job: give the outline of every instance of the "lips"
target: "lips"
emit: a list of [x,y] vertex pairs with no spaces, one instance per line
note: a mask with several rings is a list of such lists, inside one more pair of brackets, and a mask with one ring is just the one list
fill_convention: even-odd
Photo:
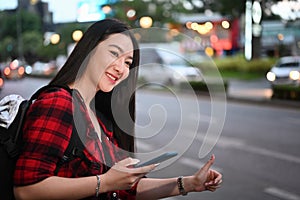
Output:
[[115,76],[114,75],[107,72],[106,73],[107,77],[111,79],[113,81],[117,81],[119,78]]

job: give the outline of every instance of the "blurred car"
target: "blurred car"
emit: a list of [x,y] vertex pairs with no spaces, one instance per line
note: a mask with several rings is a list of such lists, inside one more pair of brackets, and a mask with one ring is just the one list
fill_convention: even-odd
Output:
[[14,60],[10,62],[4,67],[3,72],[4,77],[8,79],[19,79],[24,77],[25,73],[25,66],[26,66],[25,62],[21,61],[17,59]]
[[300,62],[300,56],[288,56],[286,57],[281,57],[278,61],[271,69],[267,74],[266,77],[269,82],[273,85],[281,85],[298,84],[299,82]]
[[181,55],[173,53],[169,51],[157,48],[140,48],[140,61],[139,76],[139,80],[146,83],[151,83],[167,85],[178,85],[182,82],[198,81],[202,81],[203,77],[201,72],[198,68],[194,67],[185,59]]
[[57,71],[57,67],[55,63],[53,62],[43,62],[37,61],[32,65],[32,69],[27,71],[29,72],[30,70],[30,75],[39,76],[45,76],[45,77],[54,75]]

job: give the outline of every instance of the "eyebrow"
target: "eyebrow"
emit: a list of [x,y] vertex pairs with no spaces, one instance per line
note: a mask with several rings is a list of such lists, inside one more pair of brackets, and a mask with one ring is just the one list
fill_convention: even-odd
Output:
[[[119,46],[114,44],[110,44],[109,46],[117,48],[121,53],[124,53],[124,50]],[[133,57],[129,56],[129,58],[133,60]]]

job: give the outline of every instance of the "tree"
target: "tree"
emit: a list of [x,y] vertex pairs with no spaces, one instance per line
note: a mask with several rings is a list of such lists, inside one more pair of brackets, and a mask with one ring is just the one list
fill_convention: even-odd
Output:
[[[26,54],[28,59],[28,55],[34,56],[32,54],[38,52],[40,45],[36,44],[41,41],[43,37],[41,31],[41,22],[39,18],[36,14],[23,10],[21,10],[20,15],[21,35],[22,36],[18,35],[17,30],[17,18],[16,11],[4,11],[0,12],[0,40],[1,58],[0,56],[1,61],[6,61],[9,59],[13,59],[18,58],[18,47],[17,40],[19,36],[22,37],[23,43],[22,47],[24,47],[23,51],[25,56]],[[34,39],[29,39],[34,36]]]
[[[176,23],[176,14],[181,13],[186,13],[191,11],[184,7],[183,1],[165,0],[164,1],[158,0],[154,0],[150,1],[120,1],[112,5],[114,12],[115,17],[125,21],[133,27],[139,27],[139,19],[144,16],[150,16],[154,22],[154,26],[158,27],[162,27],[166,23]],[[135,16],[127,16],[127,12],[130,10],[135,10]]]
[[23,46],[24,56],[25,60],[30,64],[32,64],[39,59],[39,54],[41,50],[43,47],[43,37],[40,32],[34,31],[26,31],[23,35],[23,43],[25,44],[27,44]]
[[[4,11],[0,13],[0,25],[1,29],[0,34],[0,38],[4,38],[6,36],[10,36],[16,38],[17,38],[17,17],[15,12],[6,12]],[[24,10],[20,12],[21,25],[22,29],[21,28],[21,33],[23,33],[27,31],[34,31],[41,32],[41,23],[39,18],[37,15],[30,12]]]
[[16,42],[14,38],[10,36],[8,36],[4,38],[0,41],[0,61],[3,62],[7,61],[9,57],[17,57],[17,46]]

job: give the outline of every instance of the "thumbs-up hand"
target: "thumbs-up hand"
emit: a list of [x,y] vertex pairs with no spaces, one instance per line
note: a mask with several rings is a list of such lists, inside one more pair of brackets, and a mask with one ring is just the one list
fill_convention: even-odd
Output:
[[192,176],[185,180],[189,182],[189,183],[186,184],[190,186],[190,188],[195,192],[199,192],[207,190],[214,192],[218,187],[219,188],[221,183],[222,183],[222,174],[214,170],[210,169],[213,164],[215,160],[215,156],[213,154],[210,159],[203,165],[203,167]]

